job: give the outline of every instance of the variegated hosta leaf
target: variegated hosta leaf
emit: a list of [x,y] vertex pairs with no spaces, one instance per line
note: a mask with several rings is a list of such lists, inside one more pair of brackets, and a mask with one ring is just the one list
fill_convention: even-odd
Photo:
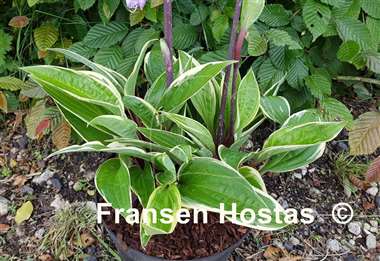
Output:
[[200,65],[187,71],[174,80],[170,87],[166,90],[163,96],[161,101],[161,105],[165,108],[166,111],[170,111],[182,105],[189,99],[192,97],[203,87],[212,79],[217,75],[228,65],[233,62],[228,61],[226,62],[213,62],[205,64]]
[[[233,202],[236,204],[237,217],[235,221],[228,217],[231,222],[253,228],[263,230],[274,230],[281,229],[287,225],[283,222],[282,215],[283,208],[269,195],[261,190],[251,185],[251,183],[236,170],[222,162],[211,158],[195,158],[180,169],[178,187],[182,197],[183,205],[188,208],[203,209],[214,212],[220,212],[220,204],[224,202],[224,207],[226,211],[231,211]],[[243,222],[241,216],[242,209],[252,209],[256,213],[261,209],[266,209],[271,217],[271,221],[265,224],[256,219],[250,222]],[[280,215],[280,222],[276,222],[275,218],[275,209]],[[251,218],[250,214],[246,213],[245,217],[247,220]]]
[[367,112],[360,116],[358,120],[355,121],[352,129],[349,135],[350,154],[354,155],[372,154],[380,145],[380,112]]
[[250,125],[255,118],[258,112],[260,105],[260,90],[254,74],[253,70],[250,70],[247,74],[241,81],[238,89],[237,96],[237,105],[238,109],[237,110],[238,119],[237,126],[238,124],[237,130],[242,130],[246,127]]
[[[155,222],[151,212],[148,212],[147,218],[143,224],[144,232],[148,235],[152,235],[169,234],[173,232],[177,224],[177,220],[176,216],[181,207],[181,195],[176,185],[172,184],[167,186],[161,186],[155,189],[150,196],[149,201],[147,205],[147,209],[155,209],[157,214],[157,222]],[[168,214],[173,220],[173,222],[168,224],[162,223],[163,216],[161,214],[161,210],[169,208],[172,212]]]
[[132,207],[132,200],[131,189],[130,174],[127,165],[122,159],[116,158],[105,161],[98,169],[95,178],[95,185],[97,189],[106,202],[111,203],[113,208],[123,209],[126,210],[120,214],[126,214],[126,211]]
[[105,129],[109,130],[114,137],[127,138],[136,138],[136,127],[137,127],[136,123],[131,120],[128,119],[120,116],[112,115],[102,115],[93,119],[89,124],[95,127],[105,128]]
[[[67,109],[71,109],[71,106],[75,106],[78,101],[88,102],[92,104],[98,105],[110,110],[116,114],[118,110],[120,114],[124,114],[124,108],[122,104],[121,97],[115,87],[111,84],[106,84],[92,77],[88,74],[60,67],[50,66],[34,66],[22,68],[24,71],[28,72],[33,80],[39,83],[43,89],[56,100],[60,103],[66,101]],[[61,92],[67,95],[71,96],[71,100],[64,100],[63,97],[58,97],[58,95],[54,95],[53,92]],[[97,74],[93,72],[92,74]]]
[[286,99],[286,98],[279,96],[265,96],[261,98],[261,109],[265,116],[270,119],[278,123],[282,124],[289,118],[290,114],[290,107],[289,103]]
[[270,158],[260,170],[261,173],[270,172],[276,173],[280,173],[287,172],[302,168],[302,167],[306,166],[320,158],[323,154],[327,145],[323,142],[322,144],[311,146],[313,147],[286,152],[276,155]]
[[262,178],[261,174],[255,169],[251,167],[247,166],[246,166],[239,168],[239,173],[254,187],[258,189],[263,191],[263,192],[267,193],[267,190],[263,179]]
[[[99,73],[100,74],[107,79],[118,89],[121,94],[122,92],[127,80],[125,77],[120,74],[101,65],[95,63],[89,60],[84,56],[83,56],[78,53],[74,52],[77,49],[72,50],[57,48],[51,48],[53,49],[49,49],[49,50],[64,54],[67,58],[85,65],[95,72]],[[88,52],[86,49],[82,50],[88,53],[89,52],[93,52],[90,50],[95,50],[94,55],[96,53],[96,49],[89,49]]]
[[212,135],[211,134],[208,130],[208,129],[198,122],[192,119],[178,114],[162,112],[163,115],[167,118],[175,123],[179,128],[183,130],[192,138],[194,142],[209,150],[213,152],[215,151],[215,147]]
[[346,124],[343,122],[310,122],[298,125],[290,127],[285,127],[278,130],[273,133],[269,137],[265,142],[262,151],[258,155],[258,160],[264,160],[279,154],[300,149],[303,149],[328,142],[332,140],[339,134]]

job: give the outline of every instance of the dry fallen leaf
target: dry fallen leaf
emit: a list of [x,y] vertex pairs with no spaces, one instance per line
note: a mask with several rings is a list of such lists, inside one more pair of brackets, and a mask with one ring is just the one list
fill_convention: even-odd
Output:
[[8,25],[15,28],[22,28],[29,24],[29,20],[28,17],[24,16],[15,16],[9,21]]
[[366,179],[367,181],[372,183],[373,182],[379,182],[380,180],[380,156],[377,158],[376,158],[370,166],[366,174]]
[[27,220],[31,217],[33,210],[33,203],[32,205],[31,201],[27,201],[18,209],[16,213],[15,220],[16,224],[18,224],[22,223],[22,222]]
[[22,187],[26,182],[28,180],[26,176],[22,175],[19,175],[14,178],[13,186]]
[[95,239],[90,233],[84,232],[86,233],[81,234],[80,238],[81,238],[82,245],[85,247],[88,247],[95,243],[96,240]]
[[268,260],[279,260],[280,256],[281,258],[282,251],[281,249],[276,247],[270,246],[269,246],[264,253],[264,257]]
[[11,227],[7,224],[0,224],[0,234],[6,233],[9,229]]
[[43,261],[52,261],[53,259],[51,255],[47,254],[44,254],[38,257],[38,260]]

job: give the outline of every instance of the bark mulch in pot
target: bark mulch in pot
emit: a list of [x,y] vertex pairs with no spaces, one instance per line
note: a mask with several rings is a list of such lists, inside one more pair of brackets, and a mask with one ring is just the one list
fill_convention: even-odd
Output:
[[198,225],[191,221],[186,224],[178,224],[173,234],[153,236],[145,250],[140,246],[139,225],[129,225],[121,217],[120,224],[114,224],[114,220],[113,216],[109,216],[105,221],[107,226],[116,236],[120,240],[125,243],[125,250],[129,247],[142,252],[147,255],[172,260],[188,260],[211,256],[221,252],[236,243],[247,234],[249,229],[229,223],[220,224],[219,215],[212,213],[208,213],[208,220],[207,224],[203,224],[201,217]]

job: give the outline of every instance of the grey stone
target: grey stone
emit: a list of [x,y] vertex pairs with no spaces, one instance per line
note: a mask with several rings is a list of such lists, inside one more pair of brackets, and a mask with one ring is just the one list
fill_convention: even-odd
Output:
[[42,239],[45,232],[45,229],[43,228],[41,228],[37,230],[34,235],[37,239]]
[[361,233],[361,227],[362,227],[361,223],[357,222],[352,222],[348,224],[348,228],[349,232],[357,236],[359,236]]
[[34,193],[34,189],[27,185],[24,185],[24,186],[20,188],[20,192],[23,194],[27,194],[32,195]]
[[340,251],[341,247],[340,243],[335,239],[329,239],[327,242],[327,249],[331,251],[332,252],[336,252],[336,253]]
[[368,194],[375,197],[378,193],[379,189],[376,187],[372,187],[366,190],[367,195]]
[[313,198],[317,198],[321,196],[320,195],[323,193],[321,191],[313,187],[313,188],[310,189],[310,194]]
[[367,238],[366,239],[366,245],[368,249],[375,249],[377,244],[376,239],[376,237],[372,234],[368,234]]
[[372,220],[370,221],[369,222],[372,227],[374,227],[378,228],[378,221],[374,220]]
[[296,245],[300,245],[300,240],[297,238],[293,236],[289,239],[289,241],[290,243],[296,246]]
[[51,170],[47,169],[42,173],[42,174],[33,178],[32,183],[34,183],[40,185],[46,182],[51,178],[52,178],[54,174]]
[[47,184],[48,184],[53,187],[56,191],[60,191],[62,189],[62,185],[59,179],[57,178],[53,178],[49,180],[48,179]]
[[55,197],[55,198],[50,205],[52,207],[56,210],[60,210],[64,208],[69,206],[70,204],[68,202],[64,200],[60,194],[57,194]]
[[8,214],[9,206],[9,200],[1,196],[0,197],[0,217],[5,215]]
[[302,179],[303,177],[301,173],[296,172],[296,173],[293,174],[294,177],[298,179]]
[[95,202],[91,201],[87,201],[86,203],[85,201],[85,206],[90,209],[94,211],[95,214],[97,211],[97,204]]

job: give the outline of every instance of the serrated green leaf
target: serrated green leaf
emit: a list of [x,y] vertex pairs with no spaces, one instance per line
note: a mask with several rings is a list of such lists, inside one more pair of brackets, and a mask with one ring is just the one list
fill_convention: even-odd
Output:
[[53,25],[48,23],[39,27],[34,30],[34,40],[36,45],[39,50],[43,51],[47,51],[48,48],[50,48],[57,42],[59,34],[58,29]]
[[267,32],[266,33],[267,37],[274,45],[279,46],[288,46],[290,50],[291,49],[302,49],[302,48],[297,41],[296,41],[285,31],[277,29],[272,29]]
[[198,35],[196,30],[195,27],[189,24],[181,24],[173,27],[173,46],[177,49],[181,50],[185,50],[189,48],[194,45],[195,42],[197,41]]
[[97,24],[91,28],[86,36],[83,41],[87,46],[95,48],[100,48],[109,47],[114,45],[119,42],[124,38],[128,31],[128,26],[124,23],[112,22],[108,24]]
[[111,69],[117,69],[122,62],[123,60],[123,50],[118,46],[112,46],[114,47],[103,48],[98,51],[95,56],[94,59],[95,62],[104,66]]
[[290,16],[286,9],[285,9],[283,5],[279,4],[267,4],[264,9],[259,18],[260,21],[272,27],[278,27],[288,25],[290,22]]
[[313,35],[313,41],[314,41],[326,31],[331,18],[331,11],[329,7],[316,1],[317,0],[307,0],[303,8],[303,17],[306,25],[309,30]]
[[370,15],[371,16],[375,18],[376,18],[380,19],[380,2],[375,0],[361,0],[361,5],[364,11]]
[[337,29],[340,36],[344,41],[353,41],[357,42],[362,49],[362,50],[366,50],[373,49],[374,45],[372,41],[370,33],[367,27],[361,22],[355,19],[348,17],[346,18],[339,19],[335,22],[337,22]]

